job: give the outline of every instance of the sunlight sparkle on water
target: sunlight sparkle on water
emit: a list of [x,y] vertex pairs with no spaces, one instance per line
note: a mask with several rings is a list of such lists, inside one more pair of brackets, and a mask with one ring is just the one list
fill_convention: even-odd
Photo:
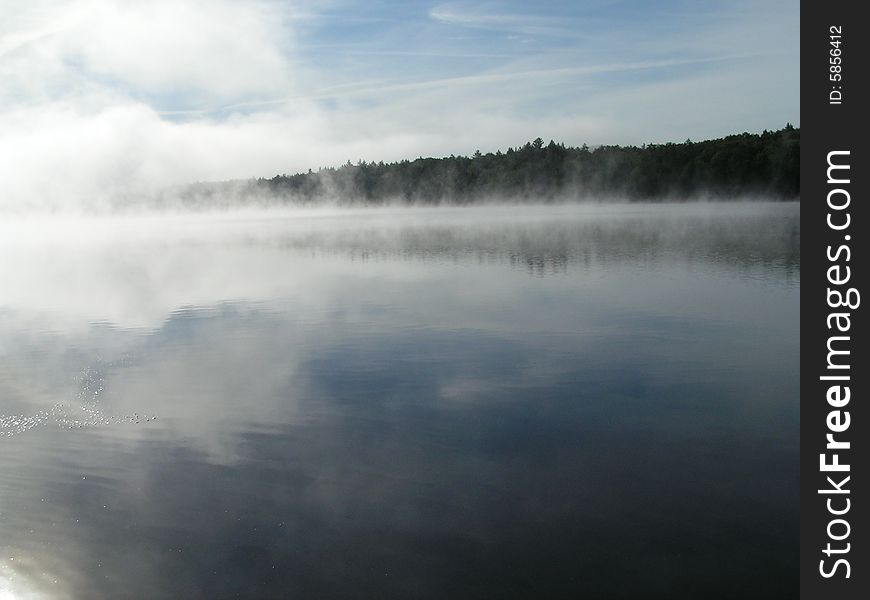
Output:
[[125,424],[138,424],[154,421],[158,417],[151,415],[142,415],[135,413],[128,415],[108,415],[97,404],[98,397],[104,390],[104,381],[102,375],[88,367],[80,374],[81,388],[74,403],[56,403],[47,410],[43,410],[31,415],[8,415],[0,414],[0,437],[10,437],[27,432],[43,424],[52,423],[63,429],[79,429],[92,427]]

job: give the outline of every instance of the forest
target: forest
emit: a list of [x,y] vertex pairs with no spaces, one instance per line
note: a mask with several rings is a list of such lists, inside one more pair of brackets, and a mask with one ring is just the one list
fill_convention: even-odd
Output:
[[218,198],[255,198],[268,203],[308,205],[329,202],[344,204],[471,204],[492,201],[528,201],[545,202],[614,199],[637,201],[682,201],[700,199],[721,200],[739,198],[797,200],[799,196],[800,129],[788,124],[782,130],[737,134],[714,140],[632,146],[607,145],[574,147],[540,138],[503,151],[437,158],[421,158],[390,163],[361,161],[304,173],[222,183],[200,183],[185,187],[180,195],[182,203],[192,206],[221,204]]

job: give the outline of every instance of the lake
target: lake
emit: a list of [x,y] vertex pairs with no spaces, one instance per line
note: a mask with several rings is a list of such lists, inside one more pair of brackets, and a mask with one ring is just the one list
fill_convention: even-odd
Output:
[[0,598],[101,599],[334,598],[774,598],[798,595],[800,212],[797,203],[699,204],[325,210],[164,216],[15,218],[0,225]]

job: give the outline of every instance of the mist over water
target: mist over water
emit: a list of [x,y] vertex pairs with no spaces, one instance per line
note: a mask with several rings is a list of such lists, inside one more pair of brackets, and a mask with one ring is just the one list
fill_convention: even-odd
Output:
[[767,598],[796,596],[800,214],[799,10],[796,0],[654,4],[610,2],[318,2],[295,0],[8,0],[0,22],[0,600],[208,600],[228,598]]
[[0,592],[23,598],[450,597],[777,597],[796,593],[800,217],[797,203],[667,205],[619,204],[536,207],[334,209],[122,217],[18,217],[0,222]]

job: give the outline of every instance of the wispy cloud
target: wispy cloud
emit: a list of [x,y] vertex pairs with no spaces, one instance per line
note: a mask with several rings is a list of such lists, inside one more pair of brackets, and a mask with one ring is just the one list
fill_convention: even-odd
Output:
[[495,149],[541,136],[576,143],[633,143],[707,137],[798,122],[797,2],[731,4],[715,2],[701,8],[665,2],[660,8],[666,19],[649,10],[635,17],[619,2],[549,4],[546,14],[528,5],[464,3],[422,8],[415,4],[336,0],[328,5],[300,0],[7,0],[0,31],[0,210],[110,204],[165,186],[189,181],[265,176],[358,160],[384,160]]
[[456,89],[467,87],[484,88],[503,83],[528,84],[536,80],[553,79],[583,75],[598,75],[610,73],[651,70],[724,61],[746,60],[752,55],[734,55],[710,58],[660,60],[558,68],[492,72],[465,76],[407,82],[365,81],[350,83],[317,91],[311,94],[227,105],[218,107],[160,112],[169,115],[208,115],[243,109],[276,106],[313,100],[336,99],[345,99],[364,96],[382,99],[387,96],[431,90]]
[[533,13],[509,13],[489,12],[482,8],[470,9],[466,6],[453,4],[434,6],[428,13],[431,18],[442,23],[472,28],[484,29],[528,35],[539,35],[563,37],[576,37],[580,35],[576,29],[571,28],[564,18],[538,16]]

